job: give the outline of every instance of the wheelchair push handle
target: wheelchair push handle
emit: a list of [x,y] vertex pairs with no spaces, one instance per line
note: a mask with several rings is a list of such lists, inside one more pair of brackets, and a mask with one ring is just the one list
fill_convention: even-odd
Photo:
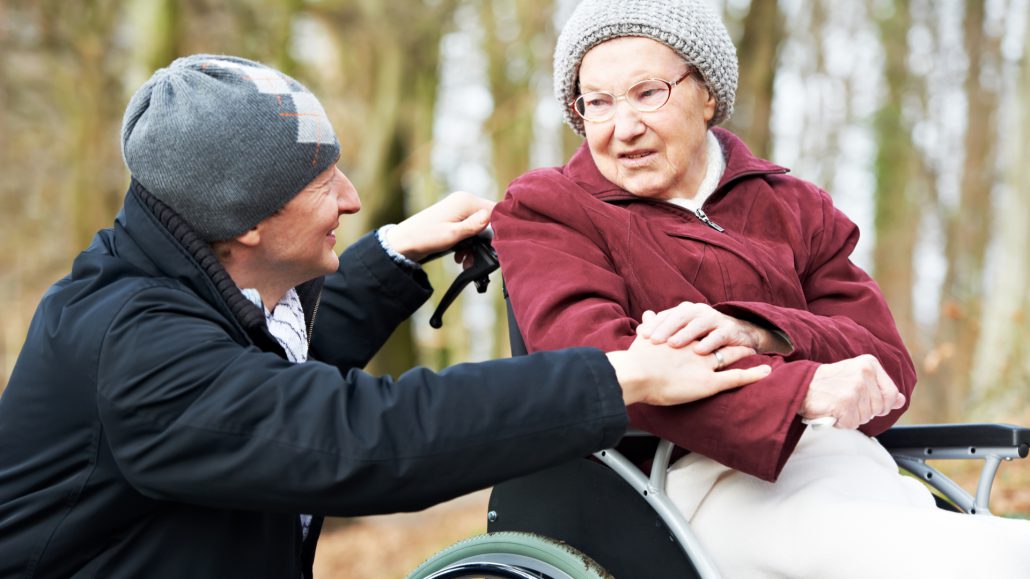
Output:
[[461,272],[450,285],[430,319],[430,326],[438,330],[443,324],[442,316],[466,286],[470,283],[474,283],[478,293],[485,293],[488,287],[490,274],[500,268],[496,253],[491,245],[492,233],[491,229],[487,229],[477,235],[464,239],[448,250],[432,254],[419,262],[423,264],[453,252],[465,251],[472,255],[473,261],[472,265]]

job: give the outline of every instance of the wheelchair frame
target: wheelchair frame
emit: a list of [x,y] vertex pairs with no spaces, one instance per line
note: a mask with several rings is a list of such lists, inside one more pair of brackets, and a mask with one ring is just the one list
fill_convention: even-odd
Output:
[[[714,579],[720,577],[717,567],[704,550],[699,540],[690,528],[689,524],[672,502],[665,491],[668,468],[674,445],[671,441],[661,439],[657,447],[649,476],[645,475],[637,466],[615,449],[607,449],[594,453],[595,457],[610,468],[640,494],[664,522],[670,533],[693,565],[701,579]],[[649,434],[635,431],[629,435],[647,435]]]
[[[990,493],[1000,465],[1003,461],[1026,458],[1030,449],[1030,429],[1006,424],[959,424],[946,425],[896,426],[878,436],[878,440],[890,453],[899,467],[917,477],[947,500],[941,506],[972,515],[993,516],[989,508]],[[657,515],[672,542],[676,543],[700,579],[720,579],[721,573],[666,492],[666,479],[674,445],[671,441],[659,439],[649,474],[643,472],[620,452],[612,448],[595,452],[593,456],[623,480]],[[534,571],[524,556],[489,552],[459,559],[428,575],[416,575],[431,563],[432,558],[414,571],[410,578],[437,579],[467,576],[463,573],[489,573],[496,577],[549,577],[564,579],[570,576],[560,570],[550,576],[541,570],[554,568],[544,563]],[[457,279],[434,314],[434,327],[439,327],[443,312],[465,285],[474,280],[479,293],[484,292],[491,272],[500,267],[488,240],[479,239],[470,247],[476,256],[476,264]],[[955,459],[984,460],[974,496],[926,461]],[[505,290],[512,355],[522,355],[527,351]],[[488,529],[496,524],[500,515],[495,509],[488,512]],[[630,431],[626,436],[652,436],[643,431]],[[553,537],[564,543],[567,537]]]
[[[990,489],[1001,462],[1027,457],[1030,446],[1030,429],[1004,424],[962,424],[958,425],[931,425],[894,427],[877,438],[891,453],[899,467],[917,476],[933,489],[943,494],[957,511],[984,516],[993,516],[988,508]],[[661,521],[669,537],[693,568],[696,577],[703,579],[719,579],[721,575],[715,563],[706,552],[687,521],[671,501],[665,491],[667,473],[674,445],[668,440],[659,440],[649,474],[642,471],[619,451],[607,448],[592,455],[622,480],[644,501]],[[487,552],[460,559],[429,575],[419,576],[428,579],[449,579],[453,577],[483,576],[463,573],[485,573],[492,577],[546,577],[566,579],[572,576],[558,570],[552,571],[549,565],[499,551]],[[925,462],[940,459],[976,459],[984,461],[975,496]],[[505,515],[494,510],[494,500],[498,489],[509,483],[496,486],[487,517],[491,528]],[[528,533],[576,546],[582,545],[571,537],[542,535],[530,527]],[[652,436],[643,431],[630,431],[627,436]],[[582,552],[587,557],[598,556],[586,551]],[[505,529],[512,530],[511,523]]]

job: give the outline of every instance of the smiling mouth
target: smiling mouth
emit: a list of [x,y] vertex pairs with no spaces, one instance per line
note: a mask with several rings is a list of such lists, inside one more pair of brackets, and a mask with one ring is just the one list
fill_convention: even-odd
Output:
[[653,151],[636,151],[632,152],[619,154],[619,159],[625,159],[632,160],[641,159],[649,156],[653,154]]

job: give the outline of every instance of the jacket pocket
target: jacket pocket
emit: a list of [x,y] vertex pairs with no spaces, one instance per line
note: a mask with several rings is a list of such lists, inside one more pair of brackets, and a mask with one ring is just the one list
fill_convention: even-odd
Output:
[[771,282],[763,263],[749,252],[746,246],[732,237],[732,233],[712,231],[697,231],[698,227],[686,224],[682,227],[666,228],[664,232],[668,242],[667,251],[684,273],[692,272],[690,281],[713,303],[736,300],[761,301],[772,301]]

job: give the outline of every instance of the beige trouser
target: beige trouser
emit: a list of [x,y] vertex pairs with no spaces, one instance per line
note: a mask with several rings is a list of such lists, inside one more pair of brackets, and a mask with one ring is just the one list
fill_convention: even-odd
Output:
[[808,429],[775,484],[766,482],[693,454],[679,460],[670,469],[667,490],[727,579],[766,578],[864,579],[937,577],[974,578],[1030,578],[1030,521],[957,514],[937,509],[928,490],[913,478],[901,476],[886,450],[873,439],[856,432],[832,428]]

